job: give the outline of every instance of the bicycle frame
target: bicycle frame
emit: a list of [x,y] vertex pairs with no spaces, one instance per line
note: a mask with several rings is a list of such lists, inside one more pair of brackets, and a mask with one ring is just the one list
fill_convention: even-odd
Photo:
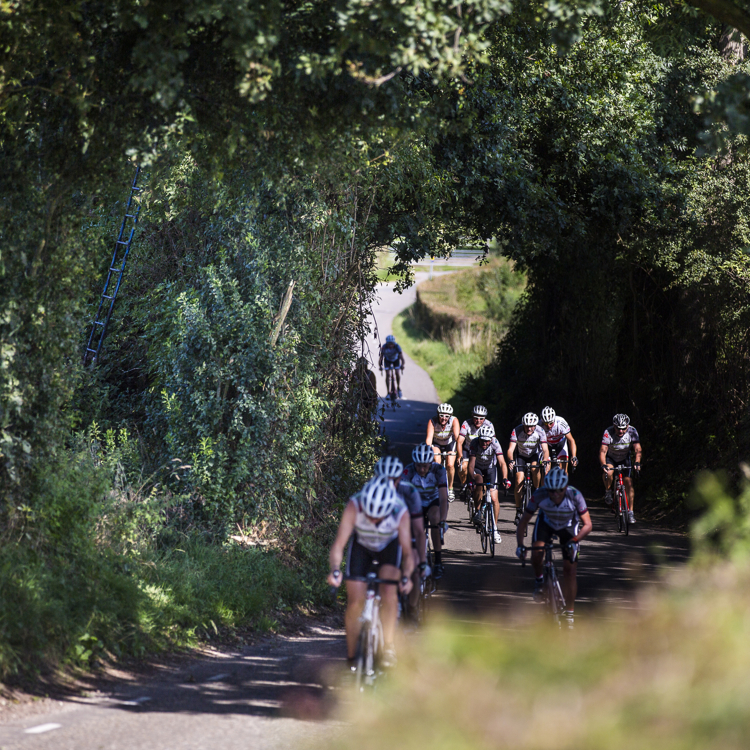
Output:
[[623,465],[613,466],[613,480],[612,484],[613,492],[613,509],[615,513],[618,529],[626,535],[629,533],[629,517],[630,507],[628,495],[624,485],[622,471],[627,468]]
[[494,558],[495,548],[495,542],[494,535],[496,527],[494,516],[494,509],[491,495],[491,491],[497,487],[496,483],[485,483],[483,485],[483,499],[480,508],[481,518],[480,539],[482,550],[485,553],[489,544],[490,556]]
[[[548,611],[553,617],[556,622],[560,624],[559,619],[565,608],[565,601],[555,565],[553,554],[553,543],[551,541],[545,544],[544,551],[545,556],[544,565],[544,587],[545,603]],[[558,538],[553,534],[552,539]]]
[[367,588],[365,602],[359,620],[361,627],[356,662],[356,685],[359,690],[363,690],[365,686],[373,686],[379,671],[379,660],[384,648],[384,638],[382,625],[380,619],[380,605],[381,599],[379,591],[379,584],[398,585],[398,581],[379,578],[375,572],[369,572],[366,577],[347,576],[347,580],[367,582]]

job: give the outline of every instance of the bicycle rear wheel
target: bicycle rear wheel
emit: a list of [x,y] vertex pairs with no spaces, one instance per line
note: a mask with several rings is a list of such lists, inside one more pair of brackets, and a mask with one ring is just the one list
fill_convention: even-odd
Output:
[[[532,492],[533,492],[532,487],[533,485],[529,479],[528,483],[525,482],[524,486],[524,490],[522,502],[522,512],[524,515],[527,511],[528,504],[531,500]],[[524,537],[525,539],[528,533],[529,525],[528,523],[524,532]]]
[[629,532],[629,521],[627,499],[623,488],[620,486],[617,490],[618,514],[619,518],[619,529],[627,536]]

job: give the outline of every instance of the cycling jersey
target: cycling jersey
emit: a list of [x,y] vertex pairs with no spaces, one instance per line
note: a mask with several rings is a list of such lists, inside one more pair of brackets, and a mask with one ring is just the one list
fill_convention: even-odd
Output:
[[540,455],[541,451],[541,445],[547,443],[547,437],[544,429],[537,424],[531,434],[528,436],[524,430],[524,425],[520,424],[511,432],[510,443],[517,443],[517,451],[516,455],[528,459]]
[[409,511],[403,501],[396,503],[392,512],[377,523],[373,523],[363,511],[361,501],[361,493],[357,493],[351,498],[356,506],[356,514],[354,530],[358,544],[373,552],[378,552],[384,549],[389,543],[398,538],[398,529],[401,518]]
[[545,523],[553,529],[557,531],[575,526],[578,522],[582,514],[588,511],[586,502],[582,494],[572,486],[567,486],[562,502],[557,506],[549,496],[548,489],[542,488],[535,490],[527,506],[527,512],[533,514],[538,509]]
[[402,355],[402,349],[398,344],[394,343],[392,344],[386,343],[381,346],[381,353],[386,363],[395,364],[399,362],[399,359]]
[[430,418],[434,428],[433,440],[433,444],[445,448],[451,451],[455,450],[455,440],[453,434],[453,424],[458,421],[455,416],[451,416],[445,426],[440,423],[437,417]]
[[617,435],[613,425],[606,429],[602,438],[602,444],[607,446],[607,456],[612,458],[617,464],[621,464],[630,454],[632,444],[640,442],[639,436],[637,430],[630,424],[622,436]]
[[494,430],[492,423],[489,420],[485,419],[483,423],[478,427],[475,426],[472,420],[468,420],[464,421],[460,429],[459,436],[463,436],[465,439],[463,446],[463,458],[468,459],[468,448],[473,440],[478,436],[479,430],[484,425],[488,425]]
[[475,467],[481,469],[485,469],[496,466],[498,463],[497,455],[503,455],[502,449],[496,437],[492,439],[487,448],[482,448],[482,442],[480,438],[475,438],[471,443],[469,449],[469,457],[475,457]]
[[547,439],[550,451],[555,455],[567,455],[567,436],[570,432],[570,428],[567,422],[561,416],[556,416],[553,425],[548,429],[546,425],[543,426]]
[[438,499],[439,495],[439,488],[444,486],[447,490],[447,473],[445,467],[436,463],[431,464],[430,469],[424,478],[417,472],[414,462],[406,467],[402,476],[402,482],[405,480],[415,486],[421,497],[422,507],[425,508]]
[[400,479],[396,491],[404,502],[409,512],[411,517],[422,517],[422,508],[421,495],[415,486],[404,479]]

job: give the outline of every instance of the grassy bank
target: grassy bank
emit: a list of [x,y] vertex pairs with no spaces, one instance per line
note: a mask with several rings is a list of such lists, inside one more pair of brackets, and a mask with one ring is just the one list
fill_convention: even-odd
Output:
[[399,342],[409,356],[430,374],[442,401],[449,401],[460,414],[474,405],[459,394],[463,378],[479,373],[494,357],[497,344],[505,333],[508,321],[525,286],[525,277],[514,272],[510,262],[494,256],[487,265],[458,271],[420,284],[418,288],[421,304],[408,309],[394,319],[393,332]]

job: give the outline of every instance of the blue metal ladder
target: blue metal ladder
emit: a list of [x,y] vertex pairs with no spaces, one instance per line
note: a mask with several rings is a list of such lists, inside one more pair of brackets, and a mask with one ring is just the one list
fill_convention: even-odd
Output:
[[115,244],[113,254],[95,318],[94,318],[83,358],[84,367],[89,364],[95,365],[98,361],[103,341],[105,337],[117,295],[121,285],[126,262],[132,243],[141,206],[136,196],[143,188],[137,187],[137,183],[141,167],[137,167],[131,188],[119,234]]

